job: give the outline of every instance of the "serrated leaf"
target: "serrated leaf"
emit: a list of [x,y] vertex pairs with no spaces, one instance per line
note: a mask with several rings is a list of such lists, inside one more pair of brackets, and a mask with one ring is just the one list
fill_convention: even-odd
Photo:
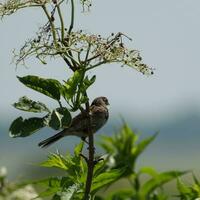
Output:
[[191,188],[187,186],[179,179],[177,181],[177,188],[181,195],[189,195],[191,192]]
[[20,110],[26,111],[29,112],[37,112],[35,113],[42,112],[50,112],[46,105],[45,104],[38,101],[37,102],[32,100],[25,96],[24,96],[20,98],[18,102],[13,104],[14,107]]
[[96,177],[94,177],[92,186],[91,191],[92,194],[94,194],[100,189],[116,181],[124,174],[125,170],[126,169],[113,169],[107,172],[104,172],[99,175]]
[[19,117],[13,121],[9,129],[9,133],[10,137],[26,137],[32,134],[42,128],[45,127],[44,119],[42,118],[35,118],[37,117],[26,119],[21,118],[23,117]]
[[28,75],[28,76],[21,77],[17,77],[19,80],[21,82],[28,87],[39,92],[52,98],[56,100],[60,100],[60,91],[62,87],[62,86],[59,81],[55,80],[56,79],[52,79],[40,78],[42,77]]
[[47,167],[54,167],[66,170],[68,169],[68,165],[69,161],[65,160],[67,159],[65,158],[61,155],[59,154],[55,154],[53,153],[49,155],[47,160],[41,163],[40,166]]

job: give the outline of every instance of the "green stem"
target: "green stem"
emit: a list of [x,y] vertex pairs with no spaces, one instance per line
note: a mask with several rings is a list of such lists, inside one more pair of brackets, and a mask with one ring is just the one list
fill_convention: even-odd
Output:
[[42,5],[42,7],[47,17],[50,24],[53,37],[53,38],[55,45],[57,45],[56,32],[54,24],[52,21],[51,16],[49,14],[45,5]]
[[81,92],[81,88],[82,88],[85,75],[85,71],[82,70],[81,78],[78,88],[79,86],[76,98],[75,106],[76,108],[79,102]]
[[60,108],[63,108],[62,104],[60,100],[58,100],[58,101]]
[[87,71],[97,67],[101,65],[106,63],[106,61],[101,61],[103,62],[100,62],[96,64],[91,66],[86,69]]
[[64,39],[64,36],[65,32],[64,25],[64,21],[62,15],[62,13],[60,9],[60,5],[57,5],[57,9],[60,20],[61,26],[61,39],[63,43]]

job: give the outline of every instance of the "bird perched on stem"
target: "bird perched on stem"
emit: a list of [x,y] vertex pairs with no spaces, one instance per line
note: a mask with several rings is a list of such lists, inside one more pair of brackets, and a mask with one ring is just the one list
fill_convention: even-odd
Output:
[[46,139],[38,144],[41,147],[46,147],[52,144],[62,138],[66,136],[76,136],[80,137],[84,140],[88,135],[90,131],[93,135],[96,132],[107,122],[109,115],[107,106],[109,105],[108,99],[105,97],[98,97],[93,100],[93,101],[89,108],[90,112],[89,113],[89,118],[85,111],[85,113],[83,112],[79,113],[76,117],[73,118],[70,127],[64,129],[60,132],[53,136]]

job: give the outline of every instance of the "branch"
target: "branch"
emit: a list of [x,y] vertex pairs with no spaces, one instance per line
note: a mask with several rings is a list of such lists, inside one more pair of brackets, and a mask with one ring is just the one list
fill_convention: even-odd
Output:
[[[89,146],[89,157],[87,161],[87,165],[88,169],[87,174],[86,186],[85,189],[84,200],[89,200],[91,187],[92,184],[93,172],[95,164],[94,159],[95,148],[94,145],[94,137],[92,133],[91,127],[92,123],[91,125],[91,119],[90,110],[89,101],[85,104],[86,108],[86,112],[88,116],[88,128],[87,132],[88,130]],[[87,94],[86,95],[87,97]]]

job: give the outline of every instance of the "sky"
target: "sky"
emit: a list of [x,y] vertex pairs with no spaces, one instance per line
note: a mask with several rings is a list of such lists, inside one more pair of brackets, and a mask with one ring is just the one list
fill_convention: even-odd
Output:
[[[94,87],[90,91],[91,97],[103,95],[108,96],[111,106],[116,113],[123,115],[124,111],[131,110],[139,116],[146,116],[147,118],[153,114],[156,120],[175,110],[190,109],[199,110],[200,90],[198,83],[200,71],[199,65],[200,25],[200,4],[198,0],[188,1],[190,0],[170,0],[166,1],[154,0],[149,1],[141,0],[140,1],[130,0],[122,1],[118,0],[100,1],[94,0],[90,13],[83,13],[78,8],[76,12],[77,21],[75,24],[75,29],[82,29],[90,33],[101,34],[107,36],[113,32],[123,32],[132,38],[133,42],[126,41],[131,48],[140,50],[145,63],[155,68],[155,75],[148,77],[144,76],[133,69],[129,68],[122,68],[117,64],[103,66],[99,69],[91,73],[97,73],[97,81]],[[42,12],[36,9],[22,10],[11,16],[4,18],[0,25],[0,62],[1,70],[0,77],[1,95],[0,110],[10,115],[15,115],[15,112],[10,105],[17,100],[20,96],[27,95],[41,98],[48,101],[46,97],[31,91],[17,81],[16,75],[21,75],[34,74],[48,77],[57,78],[61,80],[68,76],[64,63],[60,61],[55,61],[49,62],[47,66],[43,66],[34,59],[28,63],[28,68],[20,66],[16,69],[14,64],[10,64],[12,59],[12,51],[14,48],[18,49],[24,44],[24,40],[33,37],[39,26],[45,22]],[[66,74],[62,72],[66,70]]]
[[[112,120],[119,119],[121,115],[129,118],[134,117],[134,120],[151,122],[155,125],[167,120],[174,119],[176,116],[187,115],[187,113],[195,112],[199,113],[200,109],[200,88],[198,84],[200,73],[199,61],[200,55],[199,47],[200,47],[200,0],[166,0],[137,0],[93,0],[93,5],[90,12],[82,13],[80,8],[76,10],[76,18],[75,29],[79,30],[82,29],[87,32],[107,36],[112,33],[123,32],[133,39],[133,42],[126,40],[129,47],[140,50],[142,56],[145,63],[155,68],[155,72],[153,76],[147,77],[129,67],[121,67],[115,64],[103,66],[100,68],[91,72],[91,75],[96,74],[97,80],[94,86],[88,91],[91,98],[98,96],[107,96],[111,104],[110,109]],[[56,78],[60,80],[68,78],[70,74],[63,62],[58,60],[49,62],[44,66],[40,64],[37,60],[31,59],[28,63],[27,68],[20,66],[16,69],[15,64],[11,64],[12,56],[12,51],[14,48],[18,49],[23,45],[25,40],[33,37],[39,26],[43,25],[46,21],[41,11],[36,9],[30,9],[28,10],[22,10],[9,17],[5,17],[0,23],[0,85],[1,91],[0,110],[2,123],[6,120],[12,120],[20,115],[26,116],[23,113],[14,109],[11,104],[17,101],[19,97],[26,95],[36,100],[40,100],[54,106],[54,102],[46,97],[25,87],[17,81],[16,76],[21,76],[32,74],[50,78]],[[66,17],[66,22],[70,19]]]

